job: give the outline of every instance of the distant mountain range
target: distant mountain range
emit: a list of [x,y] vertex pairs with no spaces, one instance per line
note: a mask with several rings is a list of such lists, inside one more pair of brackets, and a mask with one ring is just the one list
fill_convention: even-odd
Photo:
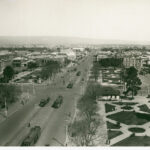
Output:
[[116,40],[112,40],[94,39],[87,38],[71,37],[64,37],[46,36],[0,36],[0,47],[7,47],[14,46],[12,47],[23,46],[44,46],[48,47],[61,46],[61,45],[66,46],[72,46],[70,45],[79,46],[96,45],[106,44],[104,45],[111,44],[129,44],[129,45],[131,44],[136,45],[134,44],[141,45],[150,45],[150,42],[148,41],[130,41]]

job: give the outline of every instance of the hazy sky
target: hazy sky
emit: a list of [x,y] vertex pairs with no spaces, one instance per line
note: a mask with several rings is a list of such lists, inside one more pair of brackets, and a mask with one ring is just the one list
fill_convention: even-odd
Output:
[[106,39],[134,40],[150,40],[150,0],[0,0],[0,35],[35,35],[58,36],[67,36],[84,37]]

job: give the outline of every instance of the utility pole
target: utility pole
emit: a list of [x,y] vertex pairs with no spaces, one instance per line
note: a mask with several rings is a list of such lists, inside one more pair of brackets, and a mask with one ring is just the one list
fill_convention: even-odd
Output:
[[23,93],[23,82],[21,85],[21,90]]
[[28,101],[30,97],[29,94],[29,89],[28,91]]
[[35,93],[35,88],[34,83],[32,83],[33,93],[34,95]]
[[50,83],[50,76],[49,78],[49,85]]
[[6,98],[5,99],[5,115],[7,118],[8,114],[8,108]]

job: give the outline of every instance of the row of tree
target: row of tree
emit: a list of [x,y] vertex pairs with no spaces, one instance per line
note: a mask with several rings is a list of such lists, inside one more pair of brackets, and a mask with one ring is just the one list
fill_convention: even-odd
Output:
[[122,67],[123,63],[123,59],[121,58],[103,58],[105,59],[101,59],[100,58],[99,63],[102,67]]
[[119,48],[105,47],[100,50],[103,51],[109,51],[113,52],[114,51],[118,51],[119,53],[120,50],[125,51],[138,50],[136,51],[140,50],[138,51],[143,50],[141,51],[146,50],[147,50],[149,49],[144,46],[141,47],[140,45],[140,47],[134,46],[127,47],[125,46],[121,48]]
[[20,88],[13,85],[2,85],[1,83],[0,88],[0,106],[3,107],[5,106],[5,102],[7,102],[7,104],[12,103],[18,100],[21,94],[21,92]]
[[48,61],[43,67],[41,71],[41,78],[45,80],[49,78],[51,79],[53,75],[54,77],[59,71],[60,73],[61,65],[58,61]]
[[94,145],[94,139],[95,141],[98,137],[97,133],[100,122],[98,111],[98,107],[96,101],[96,96],[95,85],[91,84],[88,84],[86,91],[84,95],[78,102],[77,107],[79,110],[79,114],[80,118],[69,125],[69,132],[73,139],[73,142],[78,146],[87,146]]

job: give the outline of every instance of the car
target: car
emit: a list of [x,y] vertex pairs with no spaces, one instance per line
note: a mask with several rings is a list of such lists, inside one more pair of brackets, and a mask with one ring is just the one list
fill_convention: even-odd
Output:
[[150,94],[147,94],[149,95],[145,98],[150,98]]
[[61,95],[59,95],[56,99],[52,105],[53,108],[58,108],[62,105],[63,101],[63,96]]
[[84,79],[83,77],[81,81],[84,81]]
[[21,144],[21,146],[33,146],[38,140],[41,134],[41,127],[40,126],[36,126],[32,128],[31,128],[28,134],[25,138]]
[[43,99],[41,100],[39,105],[40,107],[44,107],[48,102],[49,104],[50,98],[49,96],[47,99]]
[[71,81],[67,86],[67,88],[72,88],[73,87],[73,83]]
[[76,74],[76,76],[80,76],[81,75],[81,71],[78,71]]
[[73,71],[76,72],[77,70],[77,68],[73,68]]

